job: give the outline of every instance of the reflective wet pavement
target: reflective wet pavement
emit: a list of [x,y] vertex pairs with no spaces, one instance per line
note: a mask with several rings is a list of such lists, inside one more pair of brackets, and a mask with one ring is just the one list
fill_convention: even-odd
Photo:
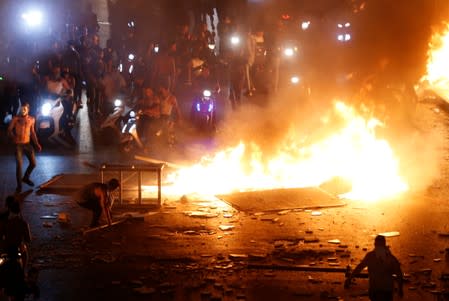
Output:
[[[345,267],[349,264],[354,266],[372,246],[373,236],[378,233],[388,233],[387,243],[400,260],[408,280],[405,287],[405,300],[432,300],[445,289],[446,282],[440,280],[448,265],[445,250],[447,246],[446,223],[449,207],[447,203],[449,179],[444,175],[425,192],[394,201],[370,204],[351,201],[344,207],[313,210],[283,210],[275,212],[251,212],[239,211],[223,202],[194,196],[176,197],[164,196],[161,209],[137,209],[117,208],[114,218],[135,215],[124,223],[86,235],[82,233],[91,216],[75,203],[69,193],[38,193],[37,189],[22,193],[24,217],[30,222],[33,239],[31,250],[31,262],[40,269],[41,300],[274,300],[320,300],[325,299],[366,300],[367,280],[359,280],[351,291],[343,291],[344,275],[339,273],[321,273],[250,269],[251,264],[267,264],[286,265],[303,264],[320,267]],[[101,162],[124,163],[124,159],[113,148],[103,147],[90,154],[56,148],[48,148],[38,155],[38,165],[31,178],[38,185],[47,181],[57,174],[93,172],[84,162]],[[14,160],[11,147],[7,145],[0,150],[2,199],[15,189]],[[428,103],[421,106],[422,117],[430,124],[425,127],[447,137],[446,112],[433,110],[437,105]],[[65,212],[70,220],[58,220],[58,216]],[[442,162],[442,169],[447,170],[447,160]]]

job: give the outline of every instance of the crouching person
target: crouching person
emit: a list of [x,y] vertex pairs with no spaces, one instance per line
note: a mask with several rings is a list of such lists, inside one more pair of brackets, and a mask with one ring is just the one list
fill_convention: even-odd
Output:
[[118,180],[114,178],[110,180],[106,183],[102,183],[96,182],[88,184],[81,189],[77,197],[77,203],[82,207],[88,209],[92,211],[92,219],[90,225],[91,228],[99,226],[99,221],[103,212],[107,220],[108,225],[111,225],[112,221],[111,216],[111,210],[113,203],[113,199],[111,193],[118,188],[120,184]]

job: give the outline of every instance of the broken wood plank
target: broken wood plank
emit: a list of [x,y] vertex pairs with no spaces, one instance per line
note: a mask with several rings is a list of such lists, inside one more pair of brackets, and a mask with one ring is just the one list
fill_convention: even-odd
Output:
[[83,231],[83,235],[96,231],[103,229],[108,228],[112,226],[120,224],[126,221],[128,219],[126,218],[119,220],[111,223],[111,225],[107,224],[91,228],[87,229],[88,230]]
[[135,155],[135,159],[144,161],[150,163],[160,164],[164,164],[169,167],[177,169],[181,169],[186,167],[175,163],[174,163],[158,160],[150,157],[146,157],[137,155]]
[[[248,269],[274,270],[295,271],[311,272],[334,273],[342,273],[347,275],[351,272],[351,268],[349,266],[340,268],[336,267],[321,267],[305,265],[277,265],[271,264],[273,265],[263,264],[248,264]],[[362,273],[351,276],[357,278],[368,278],[368,273]]]

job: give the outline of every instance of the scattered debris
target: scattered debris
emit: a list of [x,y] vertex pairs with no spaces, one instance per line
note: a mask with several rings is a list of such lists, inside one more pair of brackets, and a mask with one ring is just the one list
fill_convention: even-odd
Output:
[[185,212],[186,215],[190,217],[205,218],[213,218],[218,217],[218,214],[216,213],[207,212],[199,211],[192,211],[190,212]]
[[39,217],[42,219],[56,219],[57,217],[58,216],[50,215],[46,215]]
[[220,225],[219,228],[220,230],[225,231],[231,230],[235,228],[235,226],[233,225]]
[[44,222],[43,225],[43,227],[48,228],[49,228],[53,227],[53,223],[49,222]]
[[61,211],[58,215],[58,222],[63,223],[68,223],[70,220],[68,213],[62,212]]
[[328,243],[333,244],[339,244],[342,242],[338,239],[331,239],[333,240],[328,240]]
[[247,259],[248,257],[248,255],[246,254],[229,254],[229,258],[232,259]]
[[385,237],[392,237],[399,236],[400,234],[400,232],[396,231],[389,231],[391,232],[386,232],[380,233],[377,235],[381,235]]
[[143,287],[134,288],[134,291],[142,295],[147,295],[154,294],[156,291],[156,289],[151,287],[141,286]]

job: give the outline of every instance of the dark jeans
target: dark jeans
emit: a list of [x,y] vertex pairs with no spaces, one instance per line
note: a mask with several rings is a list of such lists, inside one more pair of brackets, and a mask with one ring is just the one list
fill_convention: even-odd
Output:
[[87,199],[89,200],[85,200],[78,203],[81,207],[88,209],[92,211],[92,218],[91,222],[90,227],[95,227],[99,225],[99,220],[101,216],[102,212],[102,208],[99,202],[99,200],[95,199]]
[[22,174],[23,156],[24,155],[26,156],[29,162],[29,164],[25,172],[24,178],[28,179],[30,177],[31,173],[36,166],[36,161],[35,154],[33,146],[29,143],[25,144],[16,144],[15,156],[16,160],[16,175],[17,187],[21,187],[22,178]]
[[392,301],[393,299],[393,292],[391,291],[370,291],[369,293],[369,297],[371,301]]

